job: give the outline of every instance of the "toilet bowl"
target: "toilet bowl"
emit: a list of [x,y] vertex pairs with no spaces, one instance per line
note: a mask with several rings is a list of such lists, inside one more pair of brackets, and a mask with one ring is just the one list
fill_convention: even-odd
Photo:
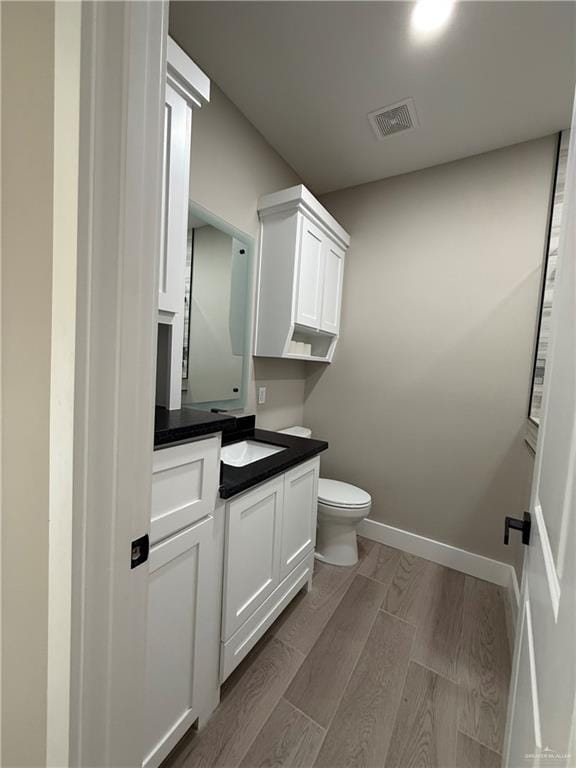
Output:
[[[316,551],[315,556],[320,561],[335,565],[349,566],[355,564],[358,560],[357,537],[357,527],[361,520],[367,517],[371,508],[371,497],[366,491],[350,484],[335,480],[320,478],[318,490],[318,509]],[[280,432],[305,437],[311,437],[311,429],[297,426],[282,430]]]
[[371,508],[371,497],[366,491],[345,482],[321,478],[319,482],[318,499],[318,520],[316,550],[317,559],[331,564],[347,566],[354,565],[358,560],[357,537],[356,530],[360,521],[367,517]]

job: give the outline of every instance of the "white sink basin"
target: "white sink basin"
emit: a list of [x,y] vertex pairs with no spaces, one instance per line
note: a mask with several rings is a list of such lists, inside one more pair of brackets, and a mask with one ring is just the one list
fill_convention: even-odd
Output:
[[285,450],[285,448],[255,441],[248,440],[224,446],[221,451],[221,460],[227,465],[239,467],[244,466],[268,457]]

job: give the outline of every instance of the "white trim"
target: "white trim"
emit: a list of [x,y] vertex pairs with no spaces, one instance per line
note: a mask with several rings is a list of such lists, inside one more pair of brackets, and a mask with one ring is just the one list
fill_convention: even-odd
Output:
[[306,214],[319,227],[346,250],[350,244],[350,236],[328,211],[304,185],[300,184],[262,197],[258,201],[258,213],[261,221],[268,216],[299,211]]
[[512,657],[514,652],[516,636],[516,632],[518,627],[518,619],[520,608],[520,592],[516,570],[511,566],[509,566],[509,583],[506,588],[507,599],[505,603],[506,619],[508,637]]
[[527,642],[529,657],[530,678],[531,684],[534,730],[534,738],[537,749],[541,749],[543,745],[542,736],[538,687],[538,680],[536,666],[535,652],[533,632],[533,626],[531,614],[531,606],[529,597],[526,594],[525,611],[525,630],[527,633]]
[[167,83],[194,107],[201,107],[210,101],[210,80],[204,73],[177,44],[172,38],[168,37],[167,46]]
[[533,516],[540,541],[541,548],[546,574],[548,586],[555,622],[558,618],[561,589],[560,585],[549,538],[542,510],[540,503],[536,503],[534,507]]
[[82,14],[78,252],[76,375],[74,439],[73,592],[73,658],[71,670],[71,720],[70,765],[131,766],[142,765],[141,703],[144,695],[144,680],[148,567],[130,569],[130,542],[147,531],[150,522],[154,401],[155,342],[160,241],[161,177],[167,2],[114,3],[82,3]]
[[466,574],[501,586],[506,590],[507,600],[505,605],[508,635],[512,648],[514,643],[520,595],[515,569],[511,565],[449,545],[444,543],[367,518],[359,523],[358,534],[366,538],[423,558]]
[[46,765],[55,767],[69,765],[71,635],[72,613],[72,549],[73,511],[74,406],[76,293],[78,185],[81,52],[81,4],[77,2],[55,3],[54,22],[54,129],[52,302],[50,407],[48,593],[48,645],[47,678]]

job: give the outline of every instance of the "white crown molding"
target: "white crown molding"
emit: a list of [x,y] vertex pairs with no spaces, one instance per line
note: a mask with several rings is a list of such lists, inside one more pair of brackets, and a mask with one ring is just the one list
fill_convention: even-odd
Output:
[[268,216],[286,213],[301,212],[310,218],[323,230],[340,244],[346,250],[350,243],[350,236],[304,185],[298,185],[287,189],[261,197],[258,203],[258,211],[261,221]]
[[175,90],[193,107],[199,108],[210,102],[210,80],[205,74],[175,41],[169,37],[167,43],[167,70],[166,75],[168,84]]

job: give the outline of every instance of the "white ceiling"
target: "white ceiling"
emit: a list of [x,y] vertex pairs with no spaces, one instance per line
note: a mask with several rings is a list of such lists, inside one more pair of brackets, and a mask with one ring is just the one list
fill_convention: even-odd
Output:
[[[170,33],[219,86],[315,193],[321,193],[431,166],[555,132],[569,125],[575,78],[575,6],[573,2],[458,2],[450,26],[436,42],[418,46],[410,38],[409,24],[412,2],[188,2],[181,0],[170,5]],[[414,99],[421,127],[377,142],[366,117],[366,113],[409,97]]]

